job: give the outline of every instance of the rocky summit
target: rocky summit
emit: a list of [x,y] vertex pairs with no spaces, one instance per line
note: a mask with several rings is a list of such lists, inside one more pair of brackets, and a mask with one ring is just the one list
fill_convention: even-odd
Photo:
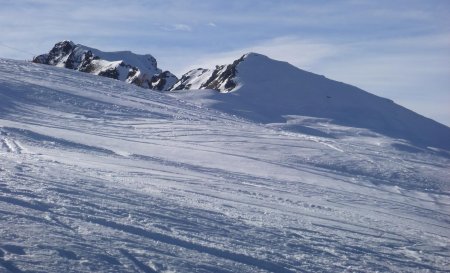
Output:
[[101,76],[103,76],[131,83],[144,88],[162,91],[169,90],[174,84],[178,80],[176,76],[168,71],[163,71],[157,67],[157,60],[150,54],[142,55],[136,54],[129,51],[108,52],[104,52],[97,49],[74,43],[66,40],[56,43],[49,53],[43,54],[33,58],[33,62],[67,68]]

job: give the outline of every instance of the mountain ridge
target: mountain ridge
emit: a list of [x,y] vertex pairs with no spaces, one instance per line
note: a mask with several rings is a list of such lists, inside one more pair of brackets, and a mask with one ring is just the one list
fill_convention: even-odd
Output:
[[[286,62],[278,61],[257,53],[248,53],[229,65],[218,66],[213,70],[193,70],[182,76],[178,83],[170,90],[177,96],[188,101],[233,114],[261,123],[283,123],[287,122],[286,116],[305,116],[326,119],[335,124],[369,129],[388,136],[405,139],[417,145],[425,147],[429,146],[450,150],[450,128],[431,119],[427,118],[393,102],[392,100],[378,96],[351,85],[333,80],[298,68]],[[182,89],[189,89],[193,86],[198,89],[207,89],[211,87],[211,83],[215,83],[214,88],[218,92],[192,91],[187,92]],[[290,126],[289,130],[296,130],[295,126]],[[184,88],[176,87],[179,82]],[[300,123],[298,128],[305,128]],[[224,87],[231,84],[232,88]],[[200,76],[195,72],[200,71]]]
[[161,91],[167,91],[178,80],[175,75],[167,71],[163,71],[157,67],[157,60],[150,54],[141,55],[133,53],[130,51],[104,52],[97,49],[78,44],[68,40],[64,40],[55,44],[53,48],[48,53],[37,56],[33,58],[32,62],[56,66],[107,77],[127,82],[147,89],[151,89]]
[[[274,60],[264,55],[252,52],[243,55],[230,64],[218,65],[213,69],[200,68],[191,70],[178,78],[168,71],[162,72],[157,66],[156,59],[150,55],[138,55],[128,51],[106,52],[80,45],[76,45],[70,41],[64,41],[56,44],[50,52],[36,57],[33,62],[63,67],[117,79],[149,89],[167,91],[174,96],[183,98],[195,104],[199,104],[265,124],[274,123],[290,123],[286,130],[303,132],[318,129],[312,124],[302,124],[300,119],[292,125],[293,116],[325,119],[334,124],[369,129],[388,136],[405,139],[416,145],[423,147],[434,147],[450,150],[450,128],[433,120],[429,119],[395,103],[389,99],[377,96],[352,85],[329,79],[324,76],[300,69],[286,62]],[[211,92],[198,90],[216,90]]]

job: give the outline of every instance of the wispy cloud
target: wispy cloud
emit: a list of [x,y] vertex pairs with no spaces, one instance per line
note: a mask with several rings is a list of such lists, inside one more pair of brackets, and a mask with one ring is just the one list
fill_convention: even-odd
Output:
[[188,25],[184,24],[173,24],[171,25],[165,25],[161,27],[163,30],[170,31],[188,31],[188,32],[192,31],[192,27]]

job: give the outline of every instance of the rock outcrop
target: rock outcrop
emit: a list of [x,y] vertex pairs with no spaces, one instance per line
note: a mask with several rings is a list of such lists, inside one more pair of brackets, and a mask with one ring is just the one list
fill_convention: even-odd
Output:
[[176,76],[168,71],[163,71],[157,67],[157,62],[155,58],[149,54],[143,55],[136,54],[129,51],[109,52],[105,52],[69,41],[58,42],[47,54],[40,55],[34,58],[32,62],[67,68],[123,81],[145,88],[162,91],[168,91],[178,80]]

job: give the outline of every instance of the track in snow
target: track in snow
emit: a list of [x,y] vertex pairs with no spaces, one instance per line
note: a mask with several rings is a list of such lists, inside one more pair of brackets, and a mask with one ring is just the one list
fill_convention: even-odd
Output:
[[338,139],[292,133],[255,124],[220,113],[196,107],[164,95],[95,76],[15,61],[1,60],[0,65],[0,231],[0,272],[301,272],[446,271],[450,269],[450,237],[449,158],[444,154],[412,147],[407,143],[374,134],[357,135],[352,128],[330,128],[343,132]]

